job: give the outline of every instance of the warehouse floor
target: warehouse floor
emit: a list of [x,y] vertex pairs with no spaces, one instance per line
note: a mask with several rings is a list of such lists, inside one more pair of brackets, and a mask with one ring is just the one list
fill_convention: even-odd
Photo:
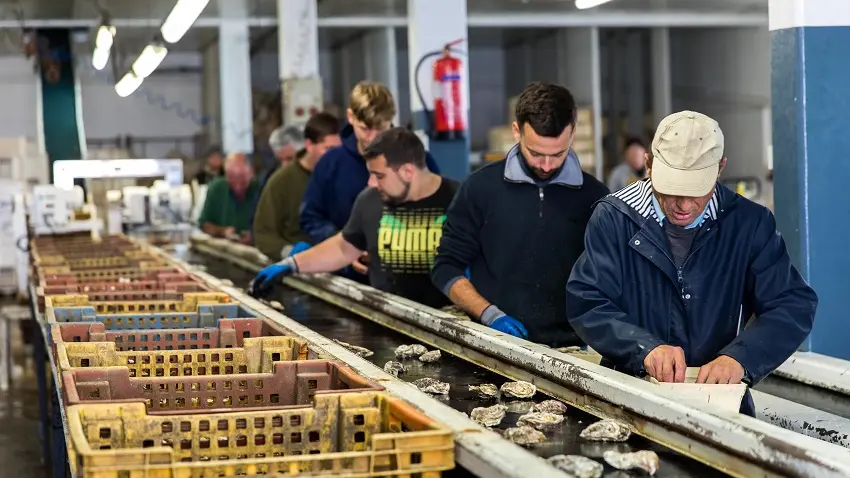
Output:
[[0,464],[2,476],[28,477],[39,478],[48,476],[47,470],[41,463],[41,445],[38,437],[39,431],[38,401],[35,378],[31,368],[22,377],[17,378],[8,392],[0,392]]

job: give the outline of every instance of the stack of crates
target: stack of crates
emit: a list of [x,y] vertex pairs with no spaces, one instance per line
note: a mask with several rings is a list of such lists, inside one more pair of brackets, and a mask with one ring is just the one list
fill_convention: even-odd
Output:
[[224,476],[293,475],[324,477],[435,477],[454,467],[453,440],[450,431],[387,392],[378,384],[360,376],[344,363],[328,359],[275,322],[249,311],[229,296],[124,237],[112,237],[99,245],[82,238],[38,238],[30,248],[34,279],[38,281],[38,301],[47,329],[68,423],[69,463],[77,477],[203,478]]

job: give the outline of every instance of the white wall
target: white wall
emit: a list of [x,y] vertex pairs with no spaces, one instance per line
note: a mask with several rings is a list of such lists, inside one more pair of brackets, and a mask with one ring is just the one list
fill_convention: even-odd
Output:
[[20,54],[0,56],[0,104],[6,114],[0,115],[0,137],[25,137],[36,142],[38,138],[38,81],[31,62]]
[[[141,88],[128,97],[122,98],[115,93],[113,79],[109,67],[99,72],[90,67],[90,58],[78,57],[77,73],[80,81],[83,118],[86,137],[92,139],[109,138],[121,135],[129,135],[140,138],[161,137],[181,137],[188,138],[202,132],[202,88],[201,57],[200,53],[187,53],[179,52],[168,55],[160,68],[164,72],[157,72],[145,80]],[[174,145],[166,143],[150,144],[146,149],[146,155],[152,157],[165,157]],[[176,66],[194,68],[192,72],[166,72]],[[192,153],[186,146],[183,153]]]
[[756,176],[764,178],[766,174],[764,138],[770,125],[762,121],[763,109],[770,107],[770,59],[769,36],[767,28],[670,29],[672,101],[674,111],[690,109],[705,113],[718,121],[725,135],[725,148],[728,161],[723,177],[737,177]]

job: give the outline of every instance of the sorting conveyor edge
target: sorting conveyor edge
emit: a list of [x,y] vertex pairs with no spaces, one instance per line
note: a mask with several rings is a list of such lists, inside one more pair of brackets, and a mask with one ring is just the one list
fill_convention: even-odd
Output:
[[[526,341],[505,336],[479,324],[467,322],[458,327],[456,317],[336,276],[315,275],[286,279],[289,284],[310,283],[337,294],[349,297],[390,315],[418,325],[423,329],[451,338],[474,349],[499,356],[538,374],[542,378],[566,384],[647,418],[658,424],[687,433],[701,435],[702,439],[718,449],[743,456],[785,475],[796,476],[850,476],[850,451],[743,415],[726,413],[709,406],[696,407],[679,403],[672,397],[647,383]],[[193,241],[200,250],[218,255],[242,266],[257,270],[260,266],[233,253],[231,244],[198,234]],[[695,459],[707,458],[690,453]]]
[[821,388],[850,396],[850,361],[811,352],[797,352],[773,372],[774,374],[787,379],[797,381],[810,386]]

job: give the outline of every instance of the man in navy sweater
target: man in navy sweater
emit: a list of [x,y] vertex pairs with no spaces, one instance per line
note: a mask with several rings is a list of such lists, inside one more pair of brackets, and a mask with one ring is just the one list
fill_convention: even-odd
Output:
[[[307,234],[313,244],[318,244],[339,232],[348,222],[355,199],[366,186],[369,179],[369,172],[362,154],[378,134],[391,128],[396,109],[392,94],[387,87],[379,83],[361,82],[351,92],[347,114],[348,125],[341,132],[342,146],[327,151],[312,173],[301,207],[300,222],[302,231]],[[364,257],[351,264],[356,274],[345,273],[352,278],[365,280],[368,269],[363,262],[368,259]],[[426,164],[432,172],[439,174],[439,169],[431,155],[426,152]]]
[[[484,324],[505,333],[556,347],[582,344],[566,319],[564,286],[575,262],[584,250],[583,237],[594,203],[608,193],[608,189],[596,179],[582,171],[577,157],[571,148],[575,132],[576,104],[570,92],[565,87],[544,83],[531,83],[519,97],[513,130],[517,143],[504,160],[488,165],[473,173],[461,187],[448,211],[432,273],[433,282],[457,305]],[[468,266],[469,280],[464,276]]]

